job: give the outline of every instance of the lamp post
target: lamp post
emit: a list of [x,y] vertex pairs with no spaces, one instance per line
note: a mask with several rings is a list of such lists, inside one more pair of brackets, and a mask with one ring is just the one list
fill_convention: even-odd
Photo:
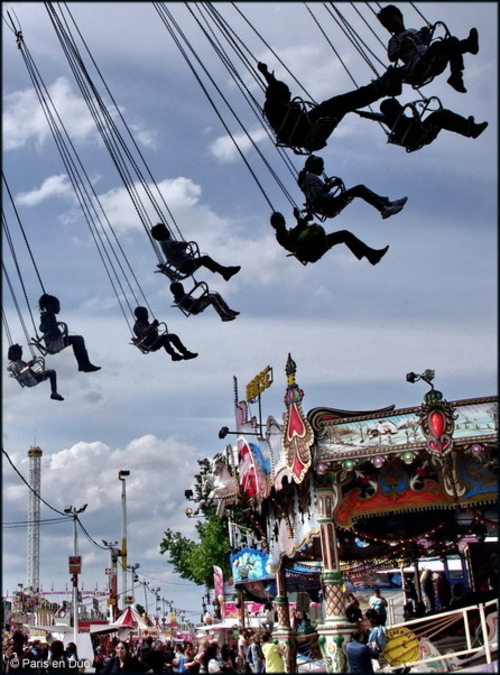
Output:
[[69,565],[69,570],[72,575],[73,591],[73,640],[76,646],[78,643],[77,639],[78,633],[78,575],[81,571],[81,560],[79,557],[77,531],[77,526],[78,514],[83,513],[87,507],[87,503],[85,505],[79,508],[71,506],[64,509],[64,513],[72,516],[73,520],[73,560],[70,556]]
[[120,470],[118,474],[118,478],[122,483],[121,503],[122,507],[122,531],[121,554],[122,582],[121,594],[124,597],[126,593],[127,585],[127,534],[126,501],[126,479],[130,474],[130,470]]

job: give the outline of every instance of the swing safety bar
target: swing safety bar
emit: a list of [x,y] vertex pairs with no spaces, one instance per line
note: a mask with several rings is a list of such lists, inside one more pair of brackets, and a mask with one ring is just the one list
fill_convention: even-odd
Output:
[[[337,212],[327,216],[322,212],[322,210],[315,205],[314,201],[306,201],[304,204],[304,209],[300,212],[307,216],[314,217],[321,222],[323,222],[328,218],[334,218],[343,207]],[[333,185],[333,189],[328,194],[333,197],[338,197],[344,194],[346,190],[345,185],[341,178],[334,176],[330,177],[324,176],[324,181],[326,186]],[[349,203],[353,200],[349,197],[348,201]]]
[[9,377],[16,379],[22,388],[23,387],[30,386],[23,379],[23,374],[30,370],[36,373],[43,373],[45,370],[45,362],[44,357],[40,356],[28,362],[24,368],[18,373],[10,372]]
[[163,331],[158,332],[158,336],[156,340],[149,345],[144,344],[147,340],[147,335],[143,338],[133,337],[132,336],[130,344],[137,347],[143,354],[147,354],[151,351],[155,351],[154,347],[157,342],[163,335],[168,334],[168,330],[167,326],[165,322],[161,322],[158,324],[158,328],[163,327]]
[[414,119],[421,121],[426,112],[434,112],[443,109],[441,100],[436,96],[429,97],[406,103],[402,108],[392,132],[387,132],[387,142],[393,144],[405,147],[407,153],[413,152],[419,150],[425,145],[429,138],[433,140],[435,136],[435,132],[431,129],[425,130],[417,141],[412,145],[407,146],[405,142],[407,136],[411,129],[410,124],[402,137],[397,140],[397,129],[398,123],[404,116],[405,110],[410,110]]
[[[312,102],[303,100],[301,97],[294,97],[288,106],[288,109],[281,125],[276,134],[277,140],[275,144],[277,148],[283,147],[292,149],[295,154],[300,155],[308,155],[325,147],[326,141],[332,130],[337,124],[338,120],[326,117],[322,117],[314,122],[310,121],[309,112],[316,106]],[[293,143],[294,136],[299,126],[305,122],[309,129],[304,139],[301,145]],[[286,136],[291,140],[280,140],[280,134],[287,126],[293,113],[294,113],[296,118],[290,131],[286,131]]]
[[[403,77],[403,81],[411,85],[413,89],[417,89],[431,83],[435,77],[441,74],[445,69],[449,60],[444,57],[437,57],[428,64],[424,70],[413,74],[408,74]],[[452,36],[446,24],[441,21],[437,21],[433,24],[428,24],[428,28],[430,33],[430,40],[429,45],[435,42],[441,41]],[[444,34],[434,37],[435,32],[438,27],[443,29]],[[411,36],[407,36],[407,39],[413,42]],[[401,68],[404,72],[404,67]]]
[[58,349],[48,349],[44,342],[45,334],[39,337],[31,338],[31,340],[28,344],[28,346],[32,346],[37,348],[41,353],[44,357],[48,354],[55,354],[63,350],[67,346],[68,328],[67,324],[63,322],[58,322],[57,327],[61,330],[62,334],[60,339],[57,344]]
[[[184,295],[191,295],[201,288],[201,294],[196,298],[194,298],[194,302],[192,303],[191,307],[195,306],[197,301],[208,295],[210,291],[207,283],[203,281],[198,281],[200,282],[196,282],[192,289]],[[193,313],[200,313],[198,312],[193,312],[192,308],[188,309],[182,306],[182,299],[180,303],[174,302],[171,307],[176,307],[180,309],[185,316],[188,317]]]
[[[184,280],[192,274],[182,274],[172,265],[166,261],[157,265],[158,269],[154,272],[164,274],[171,282]],[[186,251],[192,258],[200,258],[200,251],[197,242],[193,241],[189,241],[187,244]]]

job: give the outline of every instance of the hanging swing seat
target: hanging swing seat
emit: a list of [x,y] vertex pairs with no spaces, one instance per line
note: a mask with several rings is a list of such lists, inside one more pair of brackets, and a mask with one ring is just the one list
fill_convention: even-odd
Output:
[[[304,202],[304,209],[301,211],[308,220],[315,218],[321,222],[323,222],[327,219],[336,217],[345,207],[348,204],[352,201],[353,197],[347,197],[343,200],[338,202],[338,208],[334,210],[330,210],[326,212],[316,200]],[[339,177],[331,176],[333,177],[325,177],[325,185],[334,184],[328,195],[334,198],[341,197],[346,191],[345,185]]]
[[159,330],[162,326],[162,331],[158,330],[158,337],[155,341],[149,344],[145,344],[148,342],[148,336],[141,338],[135,336],[131,338],[130,344],[138,348],[143,354],[147,354],[152,351],[156,351],[155,346],[158,341],[165,335],[168,334],[168,330],[167,326],[165,322],[160,322],[158,325]]
[[[327,139],[339,122],[335,118],[322,117],[312,122],[309,115],[310,111],[315,107],[314,103],[304,100],[300,97],[294,97],[291,101],[281,124],[276,133],[276,147],[286,147],[292,149],[295,154],[302,155],[308,155],[325,147]],[[301,142],[293,143],[297,131]]]
[[[424,115],[428,112],[434,112],[442,109],[443,107],[440,99],[434,95],[429,98],[425,98],[407,103],[403,106],[397,119],[391,131],[387,132],[387,143],[401,146],[405,148],[407,153],[414,152],[420,149],[434,140],[436,136],[436,128],[431,126],[425,128],[422,124]],[[414,134],[414,130],[411,123],[412,119],[421,125],[421,133],[417,135]],[[406,129],[402,135],[398,129],[399,121],[405,122],[405,117],[410,123],[406,124]],[[411,116],[405,115],[405,111],[409,111]]]
[[44,357],[48,354],[55,354],[60,352],[67,346],[68,328],[67,324],[63,322],[58,322],[57,327],[61,330],[62,336],[57,342],[56,349],[52,345],[49,349],[44,343],[45,334],[39,337],[31,338],[31,340],[28,344],[28,346],[36,347]]
[[[174,266],[167,261],[166,261],[157,265],[158,269],[154,272],[164,274],[171,282],[183,280],[191,276],[191,273],[187,274],[182,273]],[[186,253],[194,258],[200,258],[200,251],[197,242],[193,241],[188,241],[186,248]]]
[[28,371],[32,371],[34,373],[43,373],[45,370],[45,361],[43,357],[39,356],[27,363],[25,367],[21,371],[17,373],[10,371],[9,377],[13,378],[17,380],[21,387],[30,387],[35,386],[39,382],[34,382],[30,383],[26,375]]
[[[433,79],[443,73],[449,62],[448,56],[437,56],[428,63],[421,63],[421,67],[417,67],[410,73],[406,73],[406,69],[402,65],[401,69],[404,74],[402,80],[404,82],[411,85],[413,89],[417,89],[426,85],[433,81]],[[429,24],[428,28],[430,32],[430,39],[429,46],[434,43],[441,41],[452,36],[451,35],[445,23],[441,21],[438,21],[433,24]],[[436,29],[442,29],[443,35],[435,35]],[[410,41],[413,41],[410,35],[405,37]]]
[[180,301],[172,303],[172,307],[176,307],[181,310],[184,315],[188,317],[192,314],[198,314],[203,310],[197,308],[199,301],[210,293],[209,287],[207,283],[203,281],[196,282],[192,289],[183,296],[192,296],[193,301],[188,304],[183,304],[183,297]]

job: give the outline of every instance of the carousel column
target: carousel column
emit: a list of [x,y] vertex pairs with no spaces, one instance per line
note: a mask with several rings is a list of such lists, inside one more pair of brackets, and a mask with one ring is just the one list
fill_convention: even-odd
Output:
[[285,672],[290,673],[296,672],[296,635],[290,624],[290,616],[289,605],[286,587],[285,573],[282,566],[276,575],[277,595],[274,600],[277,616],[277,626],[273,631],[273,637],[284,650]]
[[323,568],[322,580],[324,612],[325,616],[323,624],[317,627],[319,638],[318,642],[323,656],[326,672],[333,673],[341,673],[348,672],[348,668],[345,647],[353,628],[345,616],[345,605],[342,575],[339,564],[336,534],[332,516],[332,488],[317,488],[315,492],[319,508],[320,537]]

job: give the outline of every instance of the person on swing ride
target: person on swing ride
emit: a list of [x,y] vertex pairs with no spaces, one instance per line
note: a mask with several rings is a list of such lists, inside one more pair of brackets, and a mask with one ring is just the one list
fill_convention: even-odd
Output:
[[428,75],[432,77],[441,73],[449,63],[450,75],[446,82],[459,93],[467,93],[463,81],[463,73],[464,67],[463,54],[468,53],[475,55],[479,52],[478,33],[476,28],[471,29],[468,38],[460,40],[456,36],[451,36],[431,42],[432,36],[430,27],[425,26],[418,30],[411,28],[407,29],[404,24],[404,18],[402,12],[395,5],[387,5],[377,13],[377,17],[380,22],[392,35],[388,44],[388,58],[391,63],[400,60],[405,64],[401,69],[404,81],[414,85],[421,85]]
[[93,365],[90,361],[83,337],[78,335],[64,335],[59,328],[56,315],[60,312],[60,302],[58,298],[52,295],[44,294],[39,299],[39,308],[41,312],[40,316],[41,322],[39,328],[43,335],[43,339],[45,343],[48,353],[53,354],[57,353],[67,346],[71,345],[78,365],[78,370],[82,372],[92,372],[100,370],[101,367]]
[[7,370],[12,373],[21,384],[28,387],[32,387],[46,380],[50,380],[51,392],[50,398],[53,400],[63,401],[64,399],[57,391],[57,375],[55,369],[45,369],[39,373],[31,369],[35,361],[26,362],[22,359],[23,355],[22,347],[18,344],[12,344],[8,350],[8,355],[9,363]]
[[479,137],[488,126],[488,122],[476,123],[473,116],[465,118],[447,109],[442,108],[431,112],[422,120],[415,108],[412,108],[413,117],[407,116],[404,111],[404,107],[397,99],[391,98],[380,102],[380,114],[366,111],[355,111],[360,117],[380,122],[387,126],[391,133],[390,142],[402,146],[408,150],[412,150],[431,143],[436,139],[441,130],[445,129],[466,137],[475,139]]
[[300,188],[305,195],[307,208],[328,218],[332,218],[337,215],[356,197],[362,199],[379,211],[383,220],[401,211],[407,201],[407,197],[392,201],[375,193],[364,185],[360,184],[343,191],[337,195],[332,194],[330,190],[343,184],[340,178],[324,179],[320,178],[324,172],[324,161],[320,156],[311,155],[306,159],[303,169],[299,172],[297,181]]
[[[352,91],[332,97],[316,105],[307,112],[298,102],[291,100],[291,92],[287,85],[275,77],[274,73],[270,73],[266,64],[259,61],[257,68],[263,75],[267,83],[264,113],[270,125],[276,134],[278,141],[289,145],[302,147],[310,151],[316,151],[326,146],[326,141],[346,114],[355,110],[367,106],[383,97],[400,95],[402,90],[401,75],[391,65],[383,75],[369,84]],[[315,124],[321,119],[327,120],[327,131],[316,132]]]
[[388,252],[389,245],[382,249],[373,249],[360,240],[350,232],[346,230],[339,231],[327,234],[322,226],[315,223],[308,225],[308,218],[301,217],[298,209],[294,209],[294,215],[298,223],[293,229],[287,229],[284,216],[278,212],[271,214],[270,223],[274,229],[278,243],[297,258],[301,263],[316,262],[329,250],[334,246],[340,244],[345,244],[354,255],[360,260],[364,257],[373,265],[378,264],[383,256]]
[[239,312],[231,309],[218,292],[211,292],[205,293],[197,298],[185,292],[182,282],[174,282],[170,284],[170,289],[173,295],[175,304],[193,315],[199,314],[205,310],[208,306],[212,306],[223,322],[232,321],[239,315]]
[[[157,351],[163,347],[170,356],[173,361],[195,359],[199,354],[188,351],[176,334],[163,333],[161,336],[158,332],[159,321],[155,319],[149,323],[149,316],[147,308],[139,306],[134,309],[136,321],[133,327],[133,331],[137,338],[141,341],[142,345],[146,347],[151,351]],[[172,347],[174,346],[178,350],[178,354]]]
[[182,275],[191,275],[198,269],[203,266],[215,273],[218,273],[227,281],[241,270],[241,266],[224,266],[213,260],[210,256],[206,255],[195,257],[186,250],[188,246],[188,242],[174,240],[165,224],[159,222],[151,230],[151,235],[155,240],[159,242],[167,262],[177,269]]

